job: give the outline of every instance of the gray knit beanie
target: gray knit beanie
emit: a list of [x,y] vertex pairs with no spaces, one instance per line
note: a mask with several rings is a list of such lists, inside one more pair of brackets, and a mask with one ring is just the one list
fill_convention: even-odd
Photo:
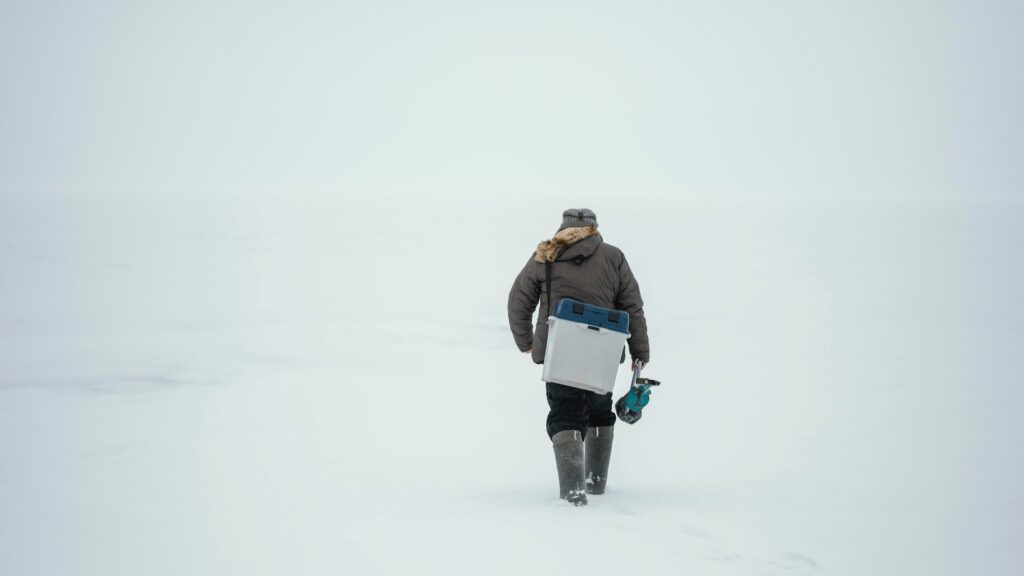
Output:
[[563,221],[558,231],[568,228],[575,227],[598,226],[596,215],[592,210],[584,208],[579,209],[568,209],[563,212]]

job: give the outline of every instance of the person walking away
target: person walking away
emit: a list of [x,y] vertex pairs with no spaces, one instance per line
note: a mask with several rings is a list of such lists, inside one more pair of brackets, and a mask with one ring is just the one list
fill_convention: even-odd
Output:
[[[508,297],[508,320],[516,345],[521,352],[530,353],[535,364],[543,364],[548,330],[547,317],[560,299],[569,298],[602,307],[626,311],[629,315],[630,338],[626,341],[635,368],[637,358],[648,364],[650,357],[647,328],[639,286],[621,250],[605,242],[600,234],[595,213],[588,209],[564,210],[561,226],[551,239],[541,242],[514,281]],[[612,409],[612,393],[600,394],[547,381],[546,393],[549,406],[546,427],[554,449],[560,497],[578,506],[587,504],[587,494],[603,494],[605,490],[616,417]],[[547,264],[550,264],[550,287],[547,278]],[[536,327],[533,322],[534,310],[538,310]]]

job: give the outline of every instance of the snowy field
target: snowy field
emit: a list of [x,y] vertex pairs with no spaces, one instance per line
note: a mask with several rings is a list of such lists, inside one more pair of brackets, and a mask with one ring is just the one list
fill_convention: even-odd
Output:
[[[0,572],[5,574],[438,573],[556,574],[584,568],[590,573],[699,574],[1012,574],[1023,566],[1024,471],[1021,415],[1024,382],[1020,207],[817,206],[654,206],[643,212],[595,205],[607,240],[625,249],[645,292],[652,342],[650,374],[665,381],[640,424],[619,426],[608,493],[575,510],[558,500],[539,368],[515,350],[504,316],[506,290],[534,244],[557,228],[559,206],[531,222],[529,211],[463,207],[480,218],[423,204],[395,214],[387,206],[269,201],[257,205],[3,204],[3,311],[0,386]],[[374,224],[379,214],[392,214],[389,228]]]
[[[1024,98],[1022,8],[1008,2],[576,2],[145,2],[0,2],[0,576],[455,575],[1019,576],[1024,570]],[[594,209],[604,238],[626,253],[646,301],[653,360],[645,374],[663,381],[637,426],[618,426],[607,493],[579,509],[559,501],[540,369],[516,350],[506,319],[506,295],[517,272],[570,206]],[[624,392],[629,374],[620,371],[616,397]]]

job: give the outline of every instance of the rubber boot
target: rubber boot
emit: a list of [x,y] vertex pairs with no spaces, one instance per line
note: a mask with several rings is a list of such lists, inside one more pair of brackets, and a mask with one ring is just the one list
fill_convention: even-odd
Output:
[[584,471],[584,444],[581,432],[576,430],[565,430],[555,434],[552,439],[559,481],[559,493],[561,498],[576,506],[587,505]]
[[586,493],[591,494],[604,494],[609,466],[611,449],[614,436],[614,426],[600,426],[590,428],[585,441],[586,485]]

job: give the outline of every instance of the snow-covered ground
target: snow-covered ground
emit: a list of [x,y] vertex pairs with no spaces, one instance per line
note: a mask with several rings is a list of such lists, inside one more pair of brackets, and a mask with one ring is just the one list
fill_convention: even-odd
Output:
[[236,203],[170,202],[4,202],[0,240],[4,265],[0,401],[0,573],[13,574],[539,573],[748,574],[1013,574],[1023,566],[1024,442],[1019,416],[1024,403],[1024,320],[1020,206],[768,205],[653,204],[637,211],[607,203],[595,205],[606,239],[627,252],[647,299],[653,351],[649,373],[665,382],[640,424],[618,428],[609,492],[576,510],[558,501],[540,370],[515,350],[504,316],[507,288],[534,245],[557,227],[561,207],[449,206],[320,200]]
[[[371,2],[184,0],[171,2],[33,0],[0,5],[0,576],[299,574],[589,574],[1017,576],[1024,573],[1024,113],[1022,6],[997,0],[798,2],[636,0],[628,3],[452,0]],[[606,240],[625,250],[646,298],[652,348],[649,375],[664,381],[639,424],[618,428],[607,493],[580,510],[558,501],[540,369],[516,350],[505,319],[506,294],[516,273],[571,206],[595,209]]]

